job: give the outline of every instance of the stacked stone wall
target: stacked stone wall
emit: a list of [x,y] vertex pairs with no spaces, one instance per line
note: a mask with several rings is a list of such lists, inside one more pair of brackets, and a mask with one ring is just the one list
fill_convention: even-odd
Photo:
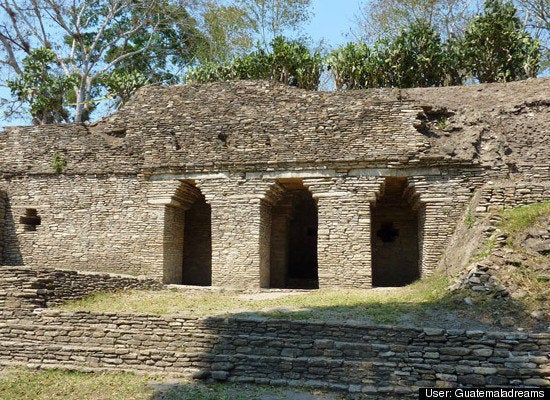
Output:
[[0,282],[0,306],[15,307],[23,306],[40,307],[57,305],[67,300],[76,300],[97,292],[113,292],[118,290],[135,289],[160,289],[161,285],[157,280],[110,274],[94,273],[83,273],[75,271],[23,266],[1,266],[0,271],[2,278]]
[[[287,257],[281,251],[280,241],[286,242],[289,238],[279,237],[281,232],[272,229],[274,219],[285,217],[278,212],[273,212],[279,193],[275,190],[281,175],[265,173],[248,175],[228,174],[196,176],[193,180],[211,207],[212,271],[212,285],[255,289],[253,288],[285,285],[281,282],[270,281],[270,267],[275,268],[274,276],[285,274],[280,271]],[[282,173],[283,178],[300,181],[311,193],[316,203],[318,217],[317,246],[319,287],[371,287],[371,208],[384,182],[384,176],[370,176],[365,170],[348,173]],[[422,223],[419,241],[422,264],[421,275],[428,275],[436,268],[443,251],[470,198],[474,186],[468,176],[452,175],[442,171],[431,171],[431,174],[411,176],[401,175],[408,178],[413,203],[418,209]],[[173,218],[177,189],[181,183],[179,179],[158,177],[149,187],[148,204],[165,214],[164,259],[171,267],[165,270],[165,282],[177,282],[173,280],[166,281],[166,273],[176,268],[181,269],[181,231],[186,217]],[[277,220],[275,226],[286,226],[287,222]],[[172,241],[179,237],[178,244]]]
[[480,199],[475,211],[482,214],[488,212],[512,208],[539,202],[550,201],[550,181],[522,181],[510,182],[510,181],[490,183],[481,188]]
[[0,191],[0,265],[4,264],[3,263],[4,251],[4,232],[5,226],[6,206],[6,198],[7,198],[5,194],[6,193],[1,190]]
[[298,385],[377,394],[398,394],[403,398],[415,393],[418,387],[451,386],[550,386],[549,356],[550,335],[518,333],[406,328],[357,324],[341,324],[259,319],[223,318],[196,319],[162,316],[80,312],[74,313],[49,310],[25,314],[4,308],[0,325],[0,358],[2,365],[33,364],[51,368],[56,367],[97,370],[101,369],[168,372],[227,380],[285,385]]
[[[138,176],[92,176],[62,175],[40,177],[12,178],[6,188],[3,263],[9,265],[40,265],[57,268],[142,275],[169,283],[183,283],[184,241],[187,213],[193,203],[187,204],[181,188],[189,178],[143,180]],[[203,258],[212,256],[212,285],[249,288],[269,287],[270,257],[279,255],[271,247],[271,214],[266,203],[281,174],[261,174],[214,174],[198,176],[193,179],[194,191],[206,197],[206,207],[211,207],[211,221],[198,228],[189,220],[188,235],[211,227],[211,252],[206,250],[188,264],[197,271],[197,263],[209,265]],[[384,182],[384,172],[377,176],[365,169],[346,173],[330,172],[288,173],[282,176],[294,176],[301,180],[316,202],[318,217],[317,241],[319,286],[371,287],[371,208]],[[473,186],[468,177],[441,171],[408,176],[405,170],[401,174],[407,178],[422,220],[420,252],[422,256],[422,275],[430,274],[436,267],[446,244],[466,206]],[[21,219],[29,209],[35,210],[41,222],[33,230],[27,230]],[[203,284],[210,283],[200,277]]]
[[8,127],[0,132],[0,169],[3,178],[7,179],[18,176],[39,175],[57,175],[52,161],[56,160],[58,165],[62,166],[60,173],[74,175],[115,174],[138,174],[143,161],[142,137],[134,136],[125,137],[116,132],[120,128],[102,122],[93,125],[70,124],[51,124],[28,127]]
[[[147,184],[134,175],[77,176],[62,175],[58,176],[34,176],[14,178],[3,184],[7,195],[4,237],[3,263],[9,265],[42,265],[53,268],[77,269],[84,271],[101,271],[162,278],[162,249],[158,250],[157,243],[162,242],[162,235],[164,211],[147,205]],[[29,209],[36,211],[41,222],[33,230],[27,230],[21,219]]]

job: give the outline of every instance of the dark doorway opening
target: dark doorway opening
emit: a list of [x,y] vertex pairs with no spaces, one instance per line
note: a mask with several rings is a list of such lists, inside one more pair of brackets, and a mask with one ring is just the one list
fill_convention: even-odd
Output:
[[318,288],[317,231],[318,227],[318,219],[317,206],[309,190],[303,186],[302,181],[297,179],[279,181],[281,189],[280,198],[271,208],[270,261],[269,286],[273,288],[290,288],[313,289]]
[[185,213],[183,254],[182,277],[182,283],[185,285],[210,286],[212,283],[212,247],[211,224],[211,206],[205,200],[202,194],[191,206]]
[[419,248],[421,228],[419,224],[419,216],[412,190],[409,186],[406,178],[399,178],[387,177],[383,185],[381,192],[377,199],[376,203],[371,205],[372,222],[371,227],[372,273],[372,285],[380,287],[403,286],[411,283],[420,277],[420,252]]

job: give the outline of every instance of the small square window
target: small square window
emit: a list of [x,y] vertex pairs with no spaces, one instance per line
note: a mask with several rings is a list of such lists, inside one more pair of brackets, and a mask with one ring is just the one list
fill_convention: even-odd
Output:
[[25,209],[25,215],[20,217],[20,221],[19,222],[24,225],[24,230],[27,231],[36,231],[36,227],[41,224],[41,218],[38,214],[36,209],[34,208],[29,208]]

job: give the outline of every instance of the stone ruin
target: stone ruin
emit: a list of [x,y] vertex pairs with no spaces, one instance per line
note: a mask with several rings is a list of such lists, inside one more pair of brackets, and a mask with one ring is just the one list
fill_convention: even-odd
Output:
[[[167,373],[200,379],[305,387],[341,391],[374,399],[415,398],[419,387],[533,387],[550,385],[550,334],[368,325],[357,321],[331,322],[276,320],[239,316],[202,318],[135,314],[61,311],[50,307],[100,291],[124,289],[158,289],[164,283],[257,290],[261,288],[371,287],[405,285],[443,266],[459,266],[467,262],[469,244],[461,240],[461,222],[493,211],[550,199],[550,79],[540,79],[514,83],[445,88],[343,92],[309,92],[266,82],[239,82],[144,88],[115,115],[93,124],[9,128],[0,133],[0,333],[0,367],[18,365],[88,371],[126,371]],[[468,283],[490,285],[490,265],[477,265],[468,272]]]
[[310,92],[260,80],[166,87],[147,86],[115,114],[96,123],[6,128],[0,135],[0,265],[33,265],[102,273],[107,272],[142,276],[162,283],[251,289],[268,288],[291,288],[400,286],[436,270],[458,222],[465,214],[474,192],[496,193],[485,198],[474,212],[481,213],[511,204],[550,200],[550,80],[541,79],[522,82],[455,88],[329,92]]

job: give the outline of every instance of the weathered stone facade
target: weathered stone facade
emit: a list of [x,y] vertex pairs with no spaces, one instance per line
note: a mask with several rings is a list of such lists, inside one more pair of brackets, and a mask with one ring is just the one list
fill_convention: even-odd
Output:
[[[341,93],[310,92],[265,82],[234,82],[203,85],[144,88],[115,115],[92,125],[60,125],[8,129],[0,133],[0,261],[7,265],[43,265],[48,267],[142,275],[167,283],[255,288],[266,287],[371,287],[376,269],[383,275],[374,285],[405,284],[434,270],[474,191],[485,187],[489,179],[513,179],[517,188],[536,177],[539,188],[528,194],[538,201],[549,199],[550,173],[546,133],[541,129],[523,133],[511,132],[509,138],[491,134],[491,127],[481,127],[455,116],[443,131],[434,131],[434,109],[418,99],[418,92],[364,91]],[[407,255],[407,272],[402,272],[388,256],[397,252]],[[522,148],[539,139],[542,150],[522,155]],[[52,156],[65,165],[59,175],[52,166]],[[501,161],[494,169],[487,161],[496,153]],[[525,113],[535,107],[527,105],[512,112]],[[530,83],[549,87],[548,79]],[[454,113],[437,111],[446,118]],[[538,102],[539,112],[549,112]],[[503,207],[516,201],[504,200]],[[498,198],[498,189],[489,196]],[[544,99],[547,91],[536,95]]]

